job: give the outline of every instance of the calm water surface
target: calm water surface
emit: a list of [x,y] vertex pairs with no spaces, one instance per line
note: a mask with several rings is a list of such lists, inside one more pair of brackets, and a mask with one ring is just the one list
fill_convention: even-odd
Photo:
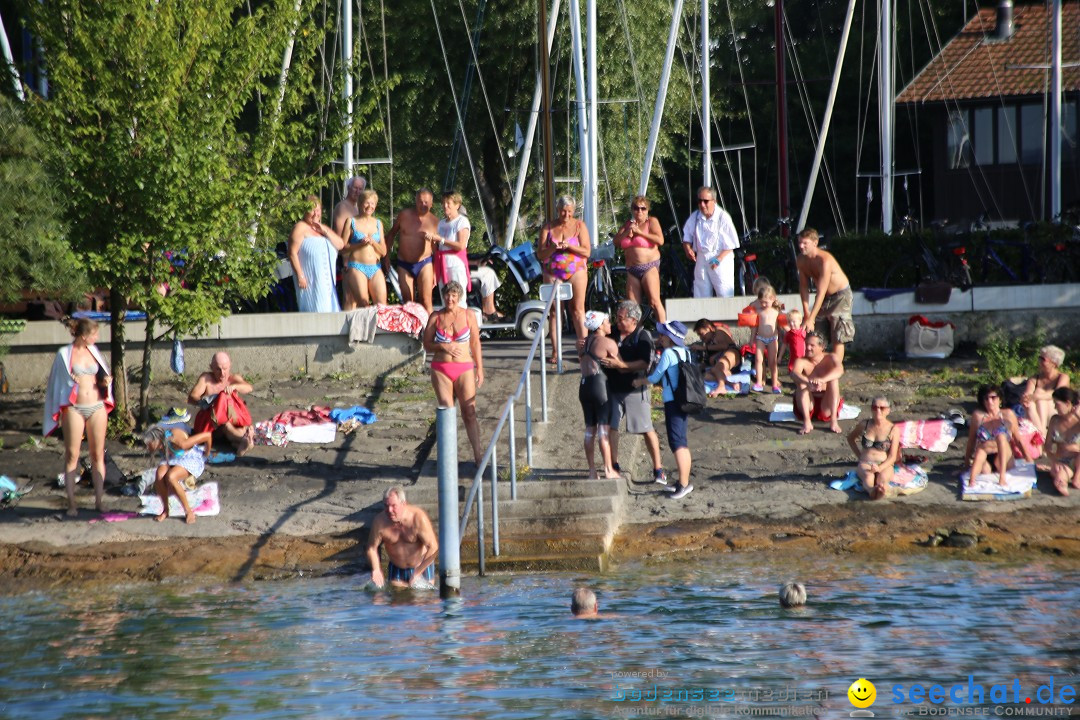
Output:
[[[563,574],[465,579],[462,599],[444,603],[431,594],[365,592],[359,578],[322,578],[240,585],[138,585],[0,597],[4,631],[0,667],[0,718],[411,718],[552,718],[748,716],[748,711],[817,712],[821,717],[846,718],[853,709],[845,693],[855,678],[866,677],[877,685],[876,717],[899,717],[919,706],[891,703],[893,685],[966,683],[969,673],[986,688],[1019,680],[1026,697],[1054,677],[1056,694],[1063,684],[1080,685],[1080,570],[1039,563],[1024,566],[910,559],[888,564],[845,558],[798,560],[744,556],[675,563],[665,568],[626,567],[600,578]],[[569,618],[569,594],[579,581],[596,588],[606,619],[588,622]],[[801,611],[782,611],[775,600],[778,582],[799,578],[809,585],[810,607]],[[987,700],[988,717],[1004,716]]]

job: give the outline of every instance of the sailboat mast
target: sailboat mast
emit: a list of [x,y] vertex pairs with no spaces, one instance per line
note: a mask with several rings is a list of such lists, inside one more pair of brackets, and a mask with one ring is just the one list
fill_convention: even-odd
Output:
[[703,186],[712,186],[711,178],[712,174],[711,165],[711,126],[710,71],[709,30],[708,0],[702,0],[701,5],[702,24],[701,37],[701,68],[702,90],[702,112]]
[[1053,0],[1052,31],[1051,95],[1050,108],[1050,150],[1051,220],[1056,221],[1061,214],[1061,137],[1062,133],[1061,114],[1062,79],[1062,0]]
[[[790,213],[788,141],[786,85],[785,40],[784,24],[785,17],[783,0],[775,0],[775,54],[778,155],[779,215],[786,216]],[[788,227],[782,226],[782,232],[786,235]]]
[[552,143],[553,137],[551,114],[551,99],[549,46],[546,40],[547,19],[546,14],[546,0],[539,0],[538,5],[538,38],[540,42],[540,80],[541,90],[540,117],[542,129],[542,142],[544,151],[543,170],[545,219],[554,217],[554,163]]
[[345,75],[343,93],[344,95],[347,125],[350,129],[344,142],[343,153],[345,173],[345,191],[348,192],[348,184],[353,172],[353,137],[352,133],[353,95],[352,52],[353,46],[352,23],[352,0],[342,0],[342,61]]
[[598,118],[597,28],[597,17],[596,0],[587,0],[587,23],[586,27],[588,52],[588,82],[589,120],[588,129],[589,151],[588,155],[589,171],[588,199],[586,203],[587,211],[587,223],[593,243],[599,243],[598,226],[598,135],[599,131]]
[[882,230],[886,233],[890,233],[892,229],[893,209],[893,113],[894,105],[892,55],[892,0],[881,0],[880,13],[879,103],[880,111],[881,173]]
[[590,209],[588,200],[591,196],[591,164],[589,157],[588,129],[591,125],[588,116],[588,105],[586,99],[586,88],[584,62],[582,46],[580,8],[579,0],[570,0],[570,17],[572,44],[572,61],[574,76],[576,112],[578,127],[578,140],[581,181],[581,206],[586,224],[593,233],[593,226],[589,223]]

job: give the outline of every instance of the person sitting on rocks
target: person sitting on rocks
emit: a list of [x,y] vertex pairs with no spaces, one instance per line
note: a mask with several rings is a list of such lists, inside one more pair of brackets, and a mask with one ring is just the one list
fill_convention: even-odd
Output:
[[195,418],[193,427],[196,433],[211,431],[218,442],[228,441],[235,449],[238,456],[248,452],[254,444],[254,432],[249,411],[240,395],[252,392],[253,388],[241,375],[231,373],[231,360],[226,352],[217,352],[212,358],[209,372],[202,373],[188,396],[188,403],[200,408]]
[[815,332],[809,332],[806,341],[806,356],[795,361],[791,376],[795,383],[794,404],[795,416],[804,423],[798,434],[807,434],[813,431],[813,419],[830,423],[830,429],[835,433],[842,432],[838,420],[838,414],[842,404],[839,381],[844,373],[844,367],[839,355],[825,351],[823,337]]
[[1046,441],[1044,447],[1044,461],[1040,462],[1039,468],[1049,471],[1056,490],[1063,496],[1068,496],[1070,481],[1074,488],[1080,489],[1080,477],[1077,473],[1078,458],[1080,458],[1080,394],[1068,387],[1061,387],[1054,390],[1052,394],[1056,414],[1050,419]]
[[[977,390],[977,401],[979,409],[972,413],[968,442],[965,451],[965,463],[971,467],[967,487],[973,486],[978,475],[998,471],[1001,487],[1007,484],[1007,471],[1015,466],[1011,439],[1018,434],[1018,419],[1012,410],[1003,407],[999,390],[995,387],[984,385]],[[1032,461],[1025,447],[1020,445],[1027,461]]]
[[888,421],[887,416],[890,409],[889,400],[882,395],[873,399],[871,406],[871,419],[867,420],[862,426],[856,425],[848,437],[848,442],[858,459],[856,473],[873,501],[885,498],[889,482],[893,478],[895,464],[898,460],[900,451],[899,431],[894,423]]

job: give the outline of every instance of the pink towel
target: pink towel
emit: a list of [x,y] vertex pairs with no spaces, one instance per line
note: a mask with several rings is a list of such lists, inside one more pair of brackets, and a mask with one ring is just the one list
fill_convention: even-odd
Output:
[[956,437],[956,430],[954,424],[950,421],[942,419],[910,421],[896,423],[900,436],[901,447],[905,449],[917,448],[932,452],[941,453],[945,452]]

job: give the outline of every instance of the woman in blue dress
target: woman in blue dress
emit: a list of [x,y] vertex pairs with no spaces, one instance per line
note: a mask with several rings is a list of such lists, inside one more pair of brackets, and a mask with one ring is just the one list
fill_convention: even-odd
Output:
[[322,207],[319,197],[312,195],[307,198],[311,208],[293,228],[289,243],[289,257],[297,290],[299,312],[337,312],[341,310],[336,290],[335,278],[338,252],[344,247],[344,241],[333,229],[321,223]]

